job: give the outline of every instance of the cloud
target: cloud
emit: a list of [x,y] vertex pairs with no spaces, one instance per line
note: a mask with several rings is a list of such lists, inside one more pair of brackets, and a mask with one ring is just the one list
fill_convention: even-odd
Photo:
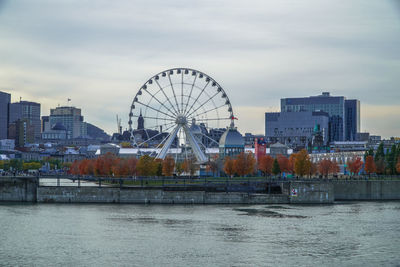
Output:
[[[216,79],[226,90],[239,118],[238,124],[242,132],[253,131],[263,133],[264,113],[271,107],[278,107],[280,98],[315,95],[328,90],[333,94],[360,99],[362,107],[386,106],[398,106],[400,78],[397,71],[400,67],[400,19],[391,2],[339,1],[311,1],[299,3],[291,1],[268,2],[264,1],[236,2],[228,1],[128,1],[41,1],[37,2],[19,0],[0,5],[0,90],[11,91],[14,101],[20,97],[42,103],[42,113],[47,114],[51,108],[71,97],[74,105],[81,107],[86,120],[92,122],[110,132],[115,131],[115,116],[118,112],[126,125],[130,103],[136,92],[147,79],[164,69],[176,67],[190,67],[201,70]],[[395,134],[396,130],[392,123],[375,130],[371,121],[367,126],[372,131],[382,131],[384,136]]]

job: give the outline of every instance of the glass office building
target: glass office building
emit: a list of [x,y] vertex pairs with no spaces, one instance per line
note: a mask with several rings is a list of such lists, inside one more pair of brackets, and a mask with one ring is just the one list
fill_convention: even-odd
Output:
[[359,132],[360,126],[360,104],[358,100],[348,100],[343,96],[331,96],[329,92],[323,92],[322,95],[298,98],[287,98],[281,99],[281,112],[299,112],[310,111],[308,112],[322,111],[328,113],[329,117],[329,141],[335,141],[354,140],[357,132]]

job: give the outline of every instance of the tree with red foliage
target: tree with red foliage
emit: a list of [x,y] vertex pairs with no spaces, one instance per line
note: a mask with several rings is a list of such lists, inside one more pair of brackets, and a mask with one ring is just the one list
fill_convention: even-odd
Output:
[[333,162],[332,160],[331,170],[331,174],[336,175],[340,172],[340,168],[338,163],[335,159]]
[[252,153],[247,153],[241,152],[234,161],[234,167],[235,171],[239,176],[243,176],[254,172],[255,164],[255,159]]
[[357,157],[347,162],[347,168],[352,176],[359,173],[362,167],[363,163],[360,157]]
[[279,164],[281,172],[285,172],[287,173],[292,171],[292,169],[290,165],[290,162],[288,158],[280,154],[278,155],[277,156],[277,160]]
[[80,161],[76,160],[71,164],[69,171],[70,174],[75,175],[79,175],[79,162]]
[[365,165],[364,169],[366,173],[370,175],[371,173],[375,173],[376,171],[376,167],[373,156],[371,155],[370,155],[366,157],[365,161]]
[[310,166],[309,175],[310,179],[311,177],[317,174],[318,170],[318,164],[315,163],[310,161]]
[[331,169],[332,161],[328,159],[322,159],[318,164],[318,172],[322,175],[326,177],[330,174]]
[[258,169],[262,172],[263,172],[265,176],[270,175],[271,175],[272,171],[273,163],[274,159],[269,155],[263,155],[259,157],[258,162]]
[[225,173],[230,177],[232,177],[234,175],[235,171],[234,164],[234,160],[232,159],[228,156],[226,156],[224,160],[224,168],[223,168]]
[[193,176],[198,169],[198,165],[196,164],[194,159],[190,158],[184,160],[182,166],[183,170],[191,176]]
[[400,173],[400,155],[397,160],[396,169],[397,172]]
[[338,163],[336,161],[332,161],[329,159],[322,159],[318,164],[318,172],[322,175],[326,177],[328,177],[329,174],[337,174],[340,170]]
[[131,176],[136,176],[137,174],[137,170],[136,168],[138,160],[137,158],[131,157],[133,158],[129,158],[127,159],[128,171],[128,175]]
[[168,156],[163,160],[162,165],[162,174],[166,176],[172,176],[174,171],[175,165],[175,160],[170,156]]

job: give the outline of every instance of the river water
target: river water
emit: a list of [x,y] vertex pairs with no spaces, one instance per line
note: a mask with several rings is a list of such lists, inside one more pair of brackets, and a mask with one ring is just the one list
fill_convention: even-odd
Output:
[[0,203],[0,265],[71,266],[274,266],[400,266],[400,202],[351,202],[332,205],[260,205],[256,206],[236,205],[148,205],[18,204]]

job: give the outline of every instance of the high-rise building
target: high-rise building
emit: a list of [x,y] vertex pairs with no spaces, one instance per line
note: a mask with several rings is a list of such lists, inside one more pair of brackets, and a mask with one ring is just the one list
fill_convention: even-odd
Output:
[[0,91],[0,140],[3,139],[7,139],[8,135],[9,116],[9,112],[11,99],[11,95],[7,93],[3,92]]
[[87,132],[86,127],[86,123],[83,122],[83,117],[81,114],[81,109],[78,108],[65,106],[66,107],[59,107],[50,110],[50,114],[48,122],[51,130],[57,123],[61,123],[67,130],[67,139],[75,138],[86,135]]
[[345,135],[345,140],[350,141],[356,141],[357,139],[357,135],[360,131],[360,104],[359,100],[345,100],[345,123],[346,121],[345,129],[346,137]]
[[33,126],[34,132],[34,137],[36,140],[40,139],[41,135],[41,119],[40,121],[41,106],[39,103],[27,101],[19,101],[21,102],[12,103],[10,106],[10,123],[14,123],[18,120],[29,120],[29,124]]
[[9,124],[9,139],[14,139],[15,141],[15,146],[18,147],[24,147],[26,144],[34,142],[35,138],[34,133],[35,135],[35,130],[34,126],[29,119],[19,119]]
[[329,114],[329,141],[334,141],[355,140],[355,134],[359,131],[360,125],[360,104],[358,100],[348,100],[343,96],[331,96],[329,92],[323,92],[322,95],[298,98],[287,98],[281,99],[281,110],[282,112],[323,111]]

